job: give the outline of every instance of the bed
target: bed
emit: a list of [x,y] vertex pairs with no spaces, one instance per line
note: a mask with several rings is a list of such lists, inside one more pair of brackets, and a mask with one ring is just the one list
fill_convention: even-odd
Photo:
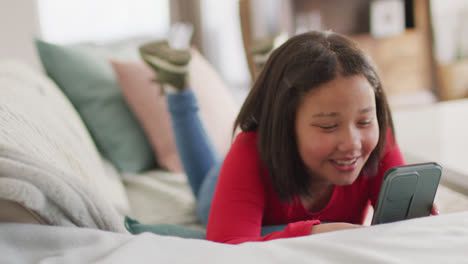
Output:
[[275,240],[268,242],[254,242],[235,245],[220,244],[201,240],[162,236],[146,233],[135,236],[84,228],[60,227],[20,224],[0,224],[0,249],[2,263],[158,263],[256,263],[382,263],[466,263],[468,239],[468,212],[461,212],[379,225],[358,229],[333,232],[311,236]]
[[[53,82],[43,74],[20,62],[3,60],[0,64],[0,201],[9,201],[22,215],[11,216],[12,208],[0,205],[0,263],[257,263],[465,263],[468,243],[468,202],[467,197],[441,184],[436,200],[440,206],[442,215],[304,237],[274,240],[267,242],[245,243],[237,246],[215,243],[200,239],[190,239],[173,236],[164,236],[146,232],[138,235],[131,235],[124,227],[124,216],[128,215],[146,224],[169,223],[204,231],[194,214],[194,201],[184,174],[157,169],[134,173],[121,173],[96,147],[96,138],[91,136],[90,126],[58,86],[59,82]],[[80,52],[75,61],[85,58]],[[55,47],[63,54],[67,50]],[[59,70],[63,70],[70,65],[62,65]],[[109,96],[115,99],[116,92]]]

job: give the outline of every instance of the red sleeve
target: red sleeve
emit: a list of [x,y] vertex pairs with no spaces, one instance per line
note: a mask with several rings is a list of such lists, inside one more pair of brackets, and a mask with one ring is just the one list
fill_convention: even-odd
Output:
[[262,237],[260,235],[265,208],[267,199],[265,186],[260,173],[260,163],[257,152],[256,143],[256,135],[251,131],[250,133],[242,133],[237,137],[225,159],[220,173],[210,212],[207,228],[207,239],[213,241],[234,244],[250,241],[265,241],[274,239],[309,235],[312,225],[321,223],[317,220],[311,221],[302,221],[289,224],[284,231],[278,231]]
[[390,129],[387,132],[387,136],[386,145],[383,157],[380,161],[377,173],[373,181],[371,181],[370,192],[370,200],[373,207],[375,207],[383,178],[386,171],[391,168],[397,166],[401,166],[406,164],[404,160],[403,156],[395,139],[394,138],[393,134]]

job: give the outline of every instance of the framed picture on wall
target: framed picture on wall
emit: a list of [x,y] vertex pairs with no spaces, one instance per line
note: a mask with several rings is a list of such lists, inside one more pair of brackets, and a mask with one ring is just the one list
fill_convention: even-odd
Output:
[[375,0],[370,3],[370,23],[371,35],[377,38],[381,38],[388,37],[401,34],[405,31],[405,4],[403,0]]

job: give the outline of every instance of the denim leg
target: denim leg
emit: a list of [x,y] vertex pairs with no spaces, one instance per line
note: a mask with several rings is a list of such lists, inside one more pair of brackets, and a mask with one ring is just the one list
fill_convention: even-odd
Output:
[[208,173],[205,179],[200,188],[199,196],[198,197],[196,207],[196,212],[199,218],[204,225],[206,225],[208,221],[209,214],[211,205],[215,190],[218,178],[222,164],[222,162],[218,162]]
[[198,114],[198,107],[197,100],[192,90],[186,90],[181,92],[167,95],[168,106],[171,117],[172,124],[174,132],[177,150],[180,157],[191,188],[196,198],[198,199],[199,190],[201,185],[209,171],[214,167],[219,159],[213,144],[209,138],[205,130]]
[[271,226],[263,226],[261,229],[261,236],[265,236],[274,232],[279,231],[284,231],[287,225],[273,225]]

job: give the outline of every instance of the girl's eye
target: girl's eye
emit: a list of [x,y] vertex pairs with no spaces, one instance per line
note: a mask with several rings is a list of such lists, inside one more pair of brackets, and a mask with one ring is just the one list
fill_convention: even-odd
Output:
[[358,122],[359,125],[364,126],[370,125],[372,122],[372,120],[366,120]]
[[329,131],[332,130],[337,127],[336,123],[335,125],[331,125],[327,126],[318,125],[319,128],[323,130]]

